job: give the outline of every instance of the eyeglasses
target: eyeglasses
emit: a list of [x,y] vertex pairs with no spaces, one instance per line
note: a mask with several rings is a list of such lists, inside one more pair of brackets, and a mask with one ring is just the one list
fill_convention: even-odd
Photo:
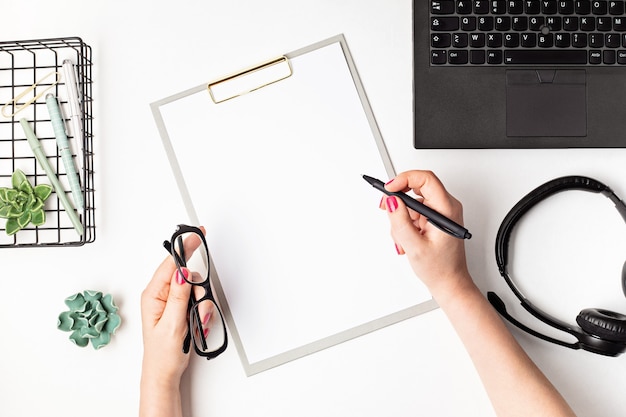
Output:
[[216,357],[225,351],[228,344],[228,340],[224,318],[220,309],[216,302],[211,289],[210,279],[210,267],[208,247],[203,233],[198,227],[179,224],[170,241],[164,241],[163,245],[173,258],[179,273],[184,277],[182,269],[184,267],[190,272],[185,279],[192,287],[188,307],[188,330],[183,343],[183,352],[188,354],[192,341],[195,350],[198,355],[211,359]]

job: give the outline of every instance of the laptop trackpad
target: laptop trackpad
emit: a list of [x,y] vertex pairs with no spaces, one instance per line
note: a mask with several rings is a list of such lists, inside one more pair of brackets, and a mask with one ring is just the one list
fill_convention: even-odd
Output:
[[556,137],[565,136],[586,136],[587,131],[586,98],[586,75],[585,70],[554,69],[507,70],[506,75],[507,97],[506,102],[507,136],[552,136]]

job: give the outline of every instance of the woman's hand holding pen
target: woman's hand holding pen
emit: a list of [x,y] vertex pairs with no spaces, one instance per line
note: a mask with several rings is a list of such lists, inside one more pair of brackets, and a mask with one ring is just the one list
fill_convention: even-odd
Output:
[[[471,278],[467,267],[463,240],[442,232],[415,211],[408,209],[401,199],[394,196],[384,196],[380,206],[387,210],[391,226],[391,233],[399,254],[406,254],[414,271],[425,284],[457,332],[476,368],[498,416],[540,416],[574,416],[573,411],[554,387],[525,353]],[[394,192],[413,190],[416,195],[423,197],[423,203],[459,224],[463,222],[463,212],[461,203],[448,193],[442,183],[431,171],[409,171],[401,174],[385,185],[386,190]]]
[[[384,196],[379,208],[387,210],[391,225],[391,234],[399,254],[406,254],[410,264],[416,274],[428,287],[435,298],[443,291],[447,292],[463,282],[471,281],[467,267],[463,240],[443,233],[427,221],[425,217],[406,207],[402,200],[393,196]],[[401,173],[385,185],[386,189],[393,192],[413,190],[416,195],[423,198],[423,203],[460,224],[463,224],[463,211],[461,203],[447,192],[440,180],[432,172],[415,170]]]

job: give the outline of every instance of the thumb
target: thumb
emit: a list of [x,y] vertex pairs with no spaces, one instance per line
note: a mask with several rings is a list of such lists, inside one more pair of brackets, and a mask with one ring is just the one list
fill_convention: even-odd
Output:
[[[176,322],[186,323],[189,299],[190,297],[191,284],[187,283],[177,268],[172,277],[167,301],[162,318]],[[186,268],[181,268],[185,278],[190,275],[190,271]]]

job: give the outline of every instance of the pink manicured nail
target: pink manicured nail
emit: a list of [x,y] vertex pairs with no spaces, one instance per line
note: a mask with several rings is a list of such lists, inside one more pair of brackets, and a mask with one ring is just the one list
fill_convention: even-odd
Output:
[[209,328],[207,326],[205,329],[204,327],[203,334],[204,334],[204,338],[206,338],[209,332]]
[[401,251],[399,246],[396,244],[394,244],[395,246],[396,251],[398,255],[401,255],[402,253],[402,251]]
[[379,208],[381,209],[385,209],[384,204],[385,198],[384,194],[381,198],[381,199],[379,203]]
[[395,196],[388,196],[386,199],[387,210],[391,213],[392,213],[398,208],[398,204]]
[[189,276],[189,271],[185,269],[182,270],[183,274],[184,275],[181,275],[180,270],[181,269],[177,270],[176,279],[178,284],[182,285],[183,284],[187,281],[184,280]]
[[394,181],[394,179],[389,180],[387,183],[384,184],[387,185]]
[[204,318],[202,322],[203,325],[206,325],[210,319],[212,314],[211,313],[207,313]]

